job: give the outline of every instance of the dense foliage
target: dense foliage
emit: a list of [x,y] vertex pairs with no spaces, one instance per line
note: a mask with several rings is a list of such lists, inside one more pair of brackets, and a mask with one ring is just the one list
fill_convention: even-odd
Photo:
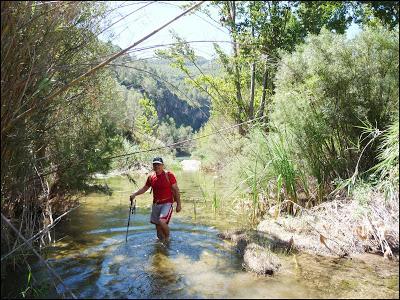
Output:
[[[86,70],[85,62],[97,62],[99,57],[109,53],[109,49],[97,39],[96,35],[100,30],[100,23],[106,12],[105,6],[101,4],[60,2],[53,4],[30,2],[1,2],[2,18],[1,24],[2,38],[2,92],[1,174],[2,212],[12,220],[22,220],[26,223],[20,230],[27,236],[38,229],[42,222],[50,222],[53,213],[62,211],[69,206],[68,197],[62,202],[62,198],[84,188],[88,175],[109,170],[111,162],[101,158],[112,153],[121,146],[117,125],[113,120],[111,107],[117,105],[121,99],[116,96],[116,82],[108,71],[100,71],[93,76],[78,83],[59,96],[53,97],[54,93]],[[35,216],[43,215],[42,219]],[[2,234],[2,239],[8,237]]]
[[[393,183],[396,179],[396,137],[393,129],[398,119],[399,76],[398,33],[398,3],[392,2],[377,3],[327,2],[296,2],[288,3],[266,2],[217,2],[213,4],[220,8],[222,24],[229,28],[234,42],[232,54],[226,54],[217,48],[224,72],[218,76],[189,76],[194,87],[208,91],[212,100],[212,117],[204,130],[211,131],[214,120],[220,120],[223,125],[239,123],[256,117],[264,116],[255,127],[253,123],[240,127],[239,148],[229,147],[222,135],[209,137],[207,141],[198,141],[196,155],[204,160],[206,168],[218,168],[232,177],[235,183],[243,183],[255,193],[262,195],[274,203],[284,198],[303,205],[314,205],[326,199],[331,191],[354,182],[357,177],[368,180],[377,174],[373,172],[380,167],[380,178],[392,177],[392,185],[386,184],[392,195],[397,188]],[[194,56],[193,51],[186,45],[171,47],[168,57],[181,69],[180,61]],[[359,23],[364,31],[351,41],[343,34],[352,21]],[[218,151],[213,145],[219,139],[226,147]],[[223,133],[227,139],[234,134]],[[289,205],[287,210],[292,211],[293,206]],[[387,136],[384,143],[382,132]]]
[[[272,121],[279,132],[288,132],[288,136],[293,140],[293,149],[295,157],[300,157],[305,160],[305,166],[319,182],[329,182],[336,178],[349,178],[354,171],[361,151],[370,141],[365,137],[358,142],[359,137],[362,136],[364,124],[371,124],[381,132],[396,118],[395,109],[399,104],[399,75],[398,71],[399,59],[398,32],[391,32],[381,29],[368,29],[349,42],[344,36],[323,32],[317,36],[311,36],[305,44],[299,47],[292,54],[284,55],[276,77],[276,92],[274,99]],[[376,155],[377,143],[366,148],[359,163],[358,170],[363,173],[377,163]]]

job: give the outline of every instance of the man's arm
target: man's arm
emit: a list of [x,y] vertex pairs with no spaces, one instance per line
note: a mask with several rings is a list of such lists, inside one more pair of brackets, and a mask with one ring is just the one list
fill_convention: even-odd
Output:
[[130,195],[130,201],[131,201],[138,195],[145,193],[145,192],[151,187],[146,185],[144,186],[140,189],[134,192]]
[[177,185],[177,183],[176,183],[171,186],[175,201],[177,202],[176,211],[177,212],[179,212],[181,209],[180,192],[179,189]]

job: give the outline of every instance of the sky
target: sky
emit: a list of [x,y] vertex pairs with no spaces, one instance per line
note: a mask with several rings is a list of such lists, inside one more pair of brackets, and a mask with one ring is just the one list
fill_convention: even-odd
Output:
[[[124,49],[136,41],[167,22],[175,17],[183,11],[179,6],[189,1],[158,1],[151,3],[148,1],[113,1],[110,5],[114,6],[128,4],[130,5],[118,9],[112,16],[114,22],[131,13],[133,13],[110,28],[116,36],[111,41]],[[218,43],[225,52],[230,52],[231,46],[228,31],[219,24],[219,18],[217,10],[212,8],[210,12],[214,20],[210,19],[207,15],[199,12],[190,15],[186,15],[177,20],[139,45],[138,48],[154,45],[172,43],[174,42],[171,31],[172,30],[187,41],[227,41]],[[215,53],[213,46],[211,42],[204,42],[202,43],[192,43],[191,46],[195,50],[197,55],[210,59]],[[149,57],[153,56],[153,49],[137,52],[134,54],[139,57]],[[107,36],[102,34],[101,38],[107,41]]]
[[[113,25],[107,33],[100,36],[101,39],[108,41],[110,32],[115,34],[111,39],[112,43],[117,45],[124,49],[173,18],[183,11],[179,6],[190,1],[111,1],[107,3],[112,7],[125,6],[116,10],[110,15],[111,23],[116,22],[126,15],[127,17]],[[220,26],[218,12],[215,8],[209,7],[209,9],[212,19],[203,13],[197,12],[194,14],[186,15],[177,20],[136,47],[139,48],[161,44],[173,43],[174,41],[171,30],[175,32],[181,37],[188,41],[226,41],[218,43],[223,50],[227,53],[231,52],[230,36],[228,30]],[[191,43],[191,47],[195,50],[196,55],[211,59],[215,54],[212,42],[203,42],[201,43]],[[154,54],[154,49],[135,52],[136,56],[141,58],[152,57]],[[347,32],[348,38],[353,38],[360,30],[358,25],[352,24]],[[203,7],[207,4],[204,2]]]

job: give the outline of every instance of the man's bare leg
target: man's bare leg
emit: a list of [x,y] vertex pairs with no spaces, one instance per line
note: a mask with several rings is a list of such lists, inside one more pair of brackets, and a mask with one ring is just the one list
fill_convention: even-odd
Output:
[[164,241],[168,242],[169,240],[169,234],[170,230],[169,229],[168,224],[162,221],[161,220],[159,226],[161,227],[161,231],[163,235]]
[[160,225],[156,224],[157,236],[160,241],[164,240],[164,235],[162,229]]

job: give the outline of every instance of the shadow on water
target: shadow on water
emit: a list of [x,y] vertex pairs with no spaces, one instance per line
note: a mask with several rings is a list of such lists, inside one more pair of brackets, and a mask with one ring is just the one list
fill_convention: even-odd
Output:
[[[136,215],[132,216],[129,231],[128,242],[125,243],[127,219],[129,210],[128,195],[134,188],[125,177],[107,178],[107,183],[115,190],[112,196],[93,194],[84,198],[80,208],[73,212],[68,219],[59,224],[56,239],[62,239],[47,250],[47,259],[69,288],[82,298],[312,298],[348,296],[353,297],[370,297],[374,295],[381,297],[398,297],[398,288],[383,286],[377,294],[369,294],[369,290],[377,287],[371,284],[377,278],[371,275],[366,284],[373,286],[363,293],[364,286],[354,282],[353,277],[344,283],[337,285],[326,278],[327,274],[336,275],[341,280],[345,273],[336,273],[337,264],[328,263],[324,260],[318,261],[314,258],[301,256],[297,259],[302,272],[295,268],[291,257],[287,257],[279,274],[273,277],[259,277],[243,271],[241,261],[229,243],[217,238],[218,229],[204,224],[234,224],[227,218],[219,216],[209,223],[201,221],[214,217],[205,211],[199,211],[198,219],[193,218],[191,204],[185,200],[199,197],[198,182],[192,179],[199,175],[177,174],[180,179],[180,187],[183,192],[183,208],[186,212],[179,214],[174,213],[171,223],[171,241],[167,246],[157,241],[154,225],[149,223],[151,195],[138,196]],[[49,282],[48,274],[40,264],[35,264],[33,271],[40,282]],[[60,299],[63,289],[59,283],[56,290],[40,296]],[[351,263],[346,269],[343,265],[339,269],[351,274]],[[369,270],[365,269],[354,275],[361,278]],[[346,289],[355,293],[341,293]],[[321,275],[325,282],[317,281]],[[328,291],[327,285],[335,287]]]

